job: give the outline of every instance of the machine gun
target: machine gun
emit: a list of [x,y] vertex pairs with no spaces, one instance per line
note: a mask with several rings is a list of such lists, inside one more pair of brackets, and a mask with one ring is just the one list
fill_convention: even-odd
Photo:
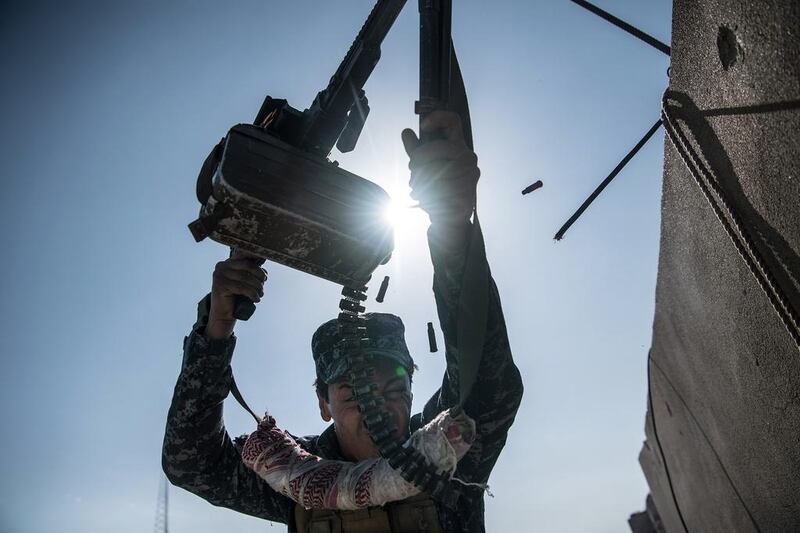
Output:
[[[188,226],[197,242],[207,237],[260,258],[266,258],[346,286],[363,286],[377,266],[388,261],[393,249],[393,232],[383,213],[389,201],[389,195],[378,185],[340,168],[327,158],[334,144],[344,153],[355,147],[369,110],[363,87],[380,58],[380,46],[404,5],[406,0],[378,0],[327,87],[318,93],[310,107],[302,112],[290,106],[287,101],[267,96],[253,124],[239,124],[230,129],[225,138],[214,148],[201,169],[197,184],[197,197],[202,205],[199,218]],[[237,303],[236,318],[247,320],[256,306],[242,296]]]
[[[354,148],[369,110],[363,86],[380,58],[380,46],[406,0],[378,0],[339,68],[308,109],[300,112],[285,101],[267,96],[253,123],[235,125],[207,158],[198,178],[197,195],[202,205],[199,218],[189,226],[197,242],[207,237],[222,243],[344,285],[338,321],[341,340],[337,345],[348,365],[348,379],[366,427],[382,456],[408,481],[454,509],[460,492],[444,472],[440,472],[417,450],[395,440],[391,414],[373,381],[373,354],[364,348],[366,284],[375,268],[389,259],[393,249],[392,228],[381,214],[390,198],[379,186],[342,169],[326,158],[335,144],[343,153]],[[472,138],[465,90],[450,36],[451,0],[420,0],[420,99],[415,107],[422,120],[426,114],[443,108],[460,114],[466,143],[472,149]],[[485,334],[488,274],[481,233],[476,214],[465,269],[459,313],[459,346],[463,346],[459,366],[463,366],[460,402],[452,411],[454,417],[461,411],[475,377]],[[248,319],[255,305],[242,296],[237,303],[235,318]],[[252,414],[233,383],[234,396]],[[436,137],[425,133],[423,143]]]

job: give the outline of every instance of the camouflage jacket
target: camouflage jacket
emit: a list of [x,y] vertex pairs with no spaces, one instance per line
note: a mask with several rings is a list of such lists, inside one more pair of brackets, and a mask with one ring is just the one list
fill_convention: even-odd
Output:
[[[223,402],[230,390],[230,364],[236,339],[208,340],[204,335],[208,299],[200,305],[198,320],[189,336],[184,339],[183,363],[169,411],[162,454],[163,469],[170,481],[216,505],[273,521],[287,523],[289,532],[294,532],[294,502],[273,490],[241,461],[238,449],[227,433],[223,421]],[[512,359],[497,288],[490,276],[487,333],[477,379],[465,407],[466,412],[476,420],[477,438],[467,454],[458,464],[456,477],[469,483],[486,483],[504,445],[521,399],[523,388],[519,372]],[[431,230],[428,237],[434,269],[433,288],[446,348],[447,368],[442,385],[426,404],[422,412],[411,418],[412,431],[431,420],[436,414],[458,402],[455,334],[456,314],[465,254],[463,245],[446,243]],[[485,531],[483,489],[459,486],[463,493],[455,509],[437,506],[440,522],[445,532],[478,532]],[[342,459],[333,428],[329,427],[322,435],[297,439],[308,452],[329,459]]]

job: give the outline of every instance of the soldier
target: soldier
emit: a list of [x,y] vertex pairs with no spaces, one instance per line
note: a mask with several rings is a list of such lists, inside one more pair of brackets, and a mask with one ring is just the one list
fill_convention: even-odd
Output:
[[[524,391],[519,372],[512,359],[497,288],[490,276],[487,330],[477,379],[463,408],[476,422],[476,441],[458,464],[455,476],[471,486],[458,486],[462,493],[454,509],[437,503],[424,494],[375,508],[353,511],[309,511],[277,492],[243,464],[238,446],[229,438],[222,420],[222,404],[230,389],[230,363],[235,345],[233,307],[237,294],[260,302],[267,273],[253,262],[235,255],[216,265],[211,293],[199,303],[198,320],[184,343],[183,363],[168,416],[162,459],[164,471],[171,482],[215,504],[288,525],[289,532],[484,532],[483,488],[504,445]],[[476,155],[465,145],[459,116],[449,112],[434,112],[421,125],[421,131],[444,131],[444,138],[421,144],[412,130],[403,130],[402,139],[410,159],[412,196],[431,217],[428,240],[434,271],[433,288],[446,348],[447,368],[441,387],[426,404],[422,412],[411,417],[411,380],[415,366],[406,346],[402,320],[394,315],[379,313],[366,314],[370,349],[376,357],[376,381],[396,424],[396,435],[403,438],[458,401],[456,324],[459,296],[479,172]],[[356,461],[380,456],[363,423],[341,362],[332,357],[332,345],[338,340],[335,320],[321,325],[311,340],[316,369],[316,391],[322,420],[334,423],[319,436],[296,439],[304,449],[323,458]]]

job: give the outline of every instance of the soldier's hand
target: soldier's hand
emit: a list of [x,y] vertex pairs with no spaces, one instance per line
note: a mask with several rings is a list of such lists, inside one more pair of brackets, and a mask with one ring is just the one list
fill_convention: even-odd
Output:
[[454,112],[436,111],[428,115],[420,126],[422,132],[442,131],[445,137],[422,144],[412,129],[403,129],[402,138],[407,153],[410,159],[409,166],[411,173],[410,186],[412,190],[411,195],[430,216],[432,224],[448,223],[453,224],[468,221],[475,203],[476,187],[480,174],[475,153],[468,148],[464,140],[460,116]]
[[213,275],[209,319],[206,329],[206,336],[211,339],[229,338],[235,325],[234,311],[237,296],[244,296],[255,303],[259,303],[264,294],[264,284],[268,276],[267,271],[260,267],[265,260],[235,250],[229,259],[217,263]]

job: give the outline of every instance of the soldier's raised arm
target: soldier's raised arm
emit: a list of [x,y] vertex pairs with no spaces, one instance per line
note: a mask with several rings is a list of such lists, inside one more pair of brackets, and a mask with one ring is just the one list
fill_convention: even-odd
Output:
[[[421,145],[412,130],[403,131],[403,141],[410,158],[412,196],[431,217],[428,239],[434,271],[433,288],[446,351],[447,367],[442,386],[432,397],[423,411],[423,423],[444,409],[454,405],[459,401],[458,368],[459,349],[457,341],[458,309],[472,226],[470,219],[475,201],[476,187],[480,172],[477,165],[477,156],[464,142],[460,119],[456,113],[438,111],[430,114],[423,122],[420,128],[439,131],[441,138]],[[466,482],[485,483],[505,443],[507,433],[514,420],[523,392],[522,380],[512,357],[498,291],[487,267],[488,300],[486,333],[476,380],[464,408],[476,420],[477,438],[467,455],[460,461],[456,475]]]
[[182,365],[168,414],[162,453],[162,466],[170,482],[199,496],[213,504],[274,521],[290,523],[293,502],[272,489],[241,461],[240,454],[227,432],[223,422],[223,402],[230,390],[231,376],[230,364],[235,346],[233,311],[237,294],[257,302],[261,299],[267,275],[254,261],[236,255],[217,264],[213,275],[212,292],[198,304],[198,318],[190,334],[185,339]]

